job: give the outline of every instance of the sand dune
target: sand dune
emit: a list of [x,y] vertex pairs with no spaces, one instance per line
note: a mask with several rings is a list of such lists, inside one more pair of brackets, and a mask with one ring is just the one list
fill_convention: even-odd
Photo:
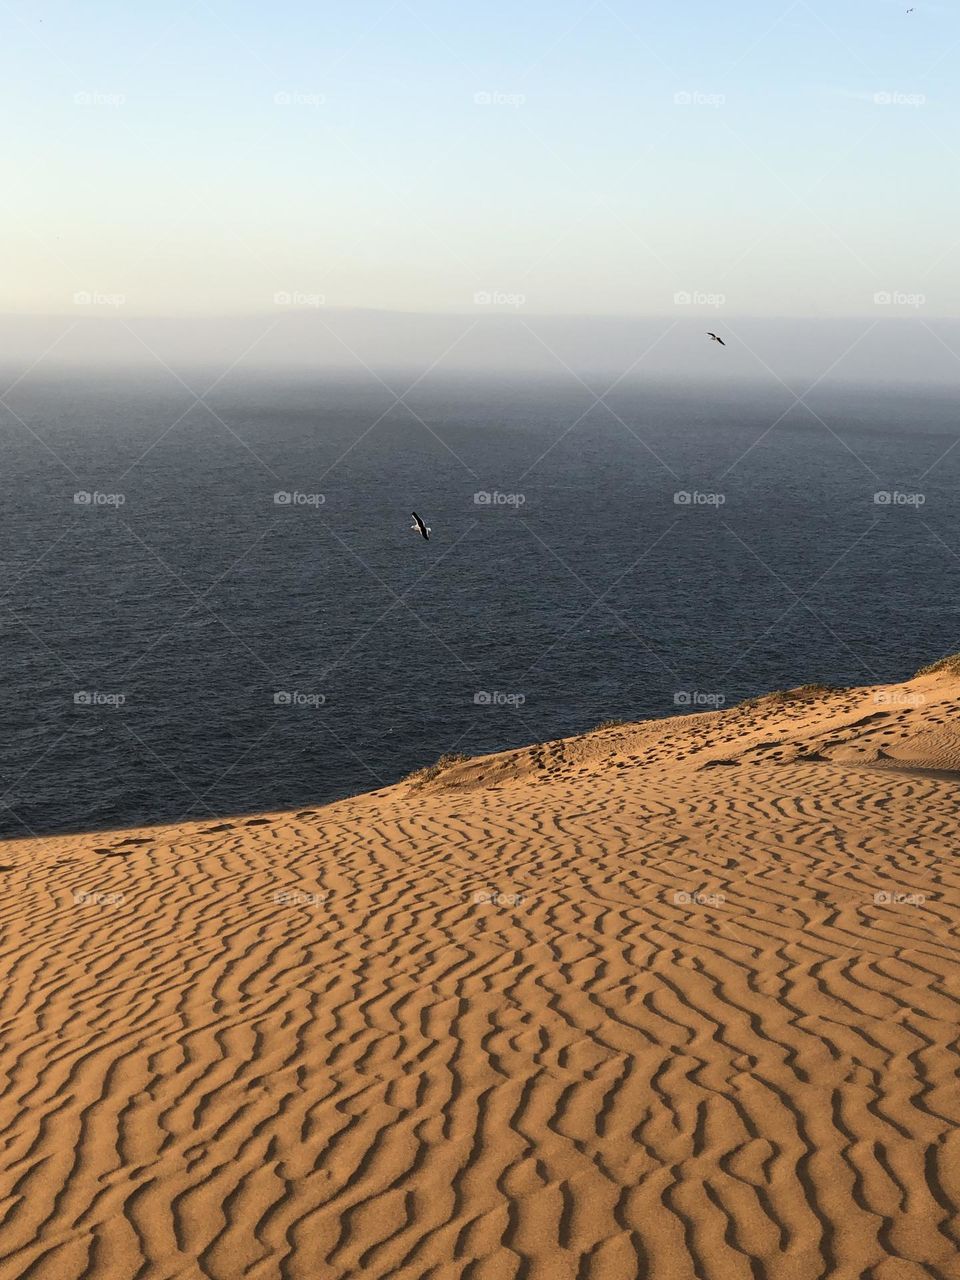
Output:
[[346,1276],[486,1280],[909,1280],[960,1276],[960,1090],[958,1086],[960,677],[945,670],[899,686],[768,698],[734,710],[601,730],[583,737],[451,765],[436,776],[315,810],[115,833],[8,842],[0,851],[3,986],[0,990],[0,1279],[311,1280]]

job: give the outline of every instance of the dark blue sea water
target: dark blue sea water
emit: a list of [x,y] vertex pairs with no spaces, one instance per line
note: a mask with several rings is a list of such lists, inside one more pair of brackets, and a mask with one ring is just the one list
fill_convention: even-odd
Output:
[[[955,405],[940,393],[820,390],[798,404],[783,388],[621,385],[603,403],[572,379],[557,382],[430,377],[400,402],[375,380],[230,377],[202,403],[171,377],[153,373],[120,377],[35,374],[13,389],[0,412],[0,669],[5,717],[0,743],[0,819],[4,835],[21,835],[313,804],[390,782],[452,750],[473,754],[587,730],[605,719],[662,716],[804,682],[852,683],[898,679],[960,645],[960,441]],[[435,530],[428,544],[408,529],[414,507]],[[278,505],[276,492],[309,496]]]

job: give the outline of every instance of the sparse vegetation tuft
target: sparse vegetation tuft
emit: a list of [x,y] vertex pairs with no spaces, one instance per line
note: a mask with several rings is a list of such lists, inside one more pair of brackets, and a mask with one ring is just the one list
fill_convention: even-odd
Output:
[[920,669],[915,675],[921,676],[943,672],[955,675],[960,675],[960,654],[953,654],[945,657]]
[[408,775],[404,780],[417,786],[422,786],[434,780],[450,767],[470,759],[465,753],[449,753],[442,756],[433,764],[420,769]]
[[740,709],[748,709],[756,707],[769,707],[796,702],[809,702],[838,691],[835,686],[817,683],[812,683],[790,689],[777,690],[745,700],[738,705]]

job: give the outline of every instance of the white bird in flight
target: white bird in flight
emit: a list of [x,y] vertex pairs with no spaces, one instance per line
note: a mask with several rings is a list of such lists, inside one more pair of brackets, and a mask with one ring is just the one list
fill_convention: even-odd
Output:
[[412,512],[412,515],[414,523],[410,526],[411,530],[419,532],[424,539],[428,541],[432,531],[430,527],[426,526],[421,518],[416,512]]
[[707,335],[711,340],[720,344],[724,346],[726,345],[722,338],[712,332],[708,332]]

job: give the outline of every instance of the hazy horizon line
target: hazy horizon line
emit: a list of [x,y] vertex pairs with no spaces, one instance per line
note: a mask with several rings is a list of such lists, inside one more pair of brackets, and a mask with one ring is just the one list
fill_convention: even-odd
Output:
[[[232,312],[213,312],[199,311],[173,312],[125,311],[124,305],[94,304],[94,309],[79,314],[75,311],[0,311],[0,321],[49,320],[53,319],[94,320],[131,319],[185,321],[231,321],[290,317],[320,317],[331,314],[352,314],[445,319],[525,319],[604,321],[677,321],[701,318],[723,323],[716,309],[704,305],[674,312],[550,312],[503,306],[478,314],[476,310],[419,310],[408,308],[371,307],[343,305],[276,305],[274,310],[267,309]],[[915,308],[910,313],[896,309],[884,314],[867,311],[832,315],[743,312],[729,313],[729,320],[794,323],[840,323],[869,320],[879,321],[908,321],[920,318]],[[923,312],[923,320],[960,322],[960,315]]]

